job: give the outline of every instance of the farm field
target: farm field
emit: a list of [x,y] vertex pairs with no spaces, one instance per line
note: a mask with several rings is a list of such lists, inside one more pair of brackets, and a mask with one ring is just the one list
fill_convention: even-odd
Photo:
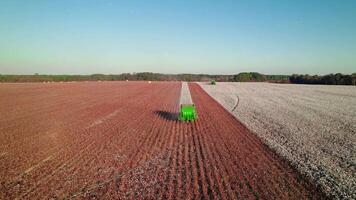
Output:
[[266,144],[280,155],[291,162],[301,173],[307,176],[316,183],[327,193],[335,198],[348,199],[356,199],[356,193],[355,160],[356,150],[356,87],[350,86],[295,85],[287,84],[253,83],[219,83],[215,86],[204,83],[199,83],[203,88],[250,129],[258,135]]
[[114,198],[125,199],[285,199],[323,199],[325,196],[288,164],[262,143],[260,139],[246,128],[196,84],[189,83],[192,99],[197,109],[199,119],[191,123],[175,121],[180,97],[181,82],[79,82],[77,83],[52,83],[0,84],[0,199],[46,199],[50,198],[85,199],[93,198],[108,199]]

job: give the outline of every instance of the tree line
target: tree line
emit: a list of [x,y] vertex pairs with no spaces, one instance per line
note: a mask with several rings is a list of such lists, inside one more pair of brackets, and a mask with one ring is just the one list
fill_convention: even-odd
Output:
[[233,81],[236,82],[268,82],[285,83],[289,83],[289,76],[287,75],[266,75],[255,72],[243,72],[236,75],[234,75]]
[[222,76],[217,75],[197,74],[166,74],[146,72],[141,72],[139,73],[134,73],[112,74],[103,74],[81,75],[44,75],[40,74],[30,75],[0,75],[0,82],[56,82],[79,81],[127,81],[125,80],[132,81],[149,81],[147,80],[154,81],[207,81],[212,80],[225,81],[229,81],[226,75],[220,75]]
[[354,73],[350,75],[346,75],[339,73],[335,74],[330,74],[322,76],[314,75],[312,76],[307,74],[305,75],[299,75],[293,74],[293,75],[289,77],[289,79],[291,83],[300,84],[318,84],[337,85],[356,85],[356,73]]
[[156,81],[210,81],[214,80],[218,82],[224,82],[263,81],[277,81],[282,80],[287,81],[289,76],[279,75],[263,75],[255,72],[247,73],[242,73],[235,75],[220,75],[198,74],[166,74],[146,72],[141,72],[139,73],[126,73],[114,75],[110,74],[109,75],[105,74],[79,75],[44,75],[40,74],[30,75],[0,75],[0,82],[53,82],[80,81],[116,81],[133,80],[141,81],[139,80],[149,81],[147,80]]
[[233,75],[219,75],[197,74],[166,74],[147,72],[142,72],[138,73],[108,74],[77,75],[44,75],[40,74],[28,75],[0,75],[0,82],[56,82],[79,81],[149,81],[203,81],[229,82],[265,82],[286,83],[309,84],[321,84],[344,85],[355,85],[356,79],[356,73],[349,75],[344,75],[339,73],[322,76],[299,75],[295,74],[291,75],[266,75],[255,72],[244,72]]

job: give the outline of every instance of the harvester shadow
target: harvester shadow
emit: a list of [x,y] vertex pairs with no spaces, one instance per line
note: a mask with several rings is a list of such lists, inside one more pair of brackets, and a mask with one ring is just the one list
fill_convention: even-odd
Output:
[[156,113],[155,114],[162,118],[166,120],[173,121],[177,121],[178,119],[179,114],[177,113],[170,112],[159,110],[154,112]]

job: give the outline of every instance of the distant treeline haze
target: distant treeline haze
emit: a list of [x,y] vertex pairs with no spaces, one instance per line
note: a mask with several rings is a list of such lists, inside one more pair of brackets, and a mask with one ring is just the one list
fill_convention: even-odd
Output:
[[163,81],[209,81],[214,80],[220,82],[265,82],[286,83],[309,84],[319,84],[342,85],[356,85],[356,73],[349,75],[339,74],[341,73],[325,75],[326,76],[310,75],[266,75],[255,72],[245,72],[234,75],[218,75],[196,74],[166,74],[146,72],[140,73],[126,73],[115,75],[96,74],[88,75],[44,75],[40,74],[30,75],[0,75],[0,82],[50,82],[83,81],[111,81],[140,80]]

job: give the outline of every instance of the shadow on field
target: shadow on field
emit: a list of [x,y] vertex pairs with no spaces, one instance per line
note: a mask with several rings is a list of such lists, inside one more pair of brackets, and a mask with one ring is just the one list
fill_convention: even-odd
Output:
[[178,120],[178,113],[174,113],[160,110],[159,111],[155,111],[155,114],[162,118],[167,120],[174,121]]

